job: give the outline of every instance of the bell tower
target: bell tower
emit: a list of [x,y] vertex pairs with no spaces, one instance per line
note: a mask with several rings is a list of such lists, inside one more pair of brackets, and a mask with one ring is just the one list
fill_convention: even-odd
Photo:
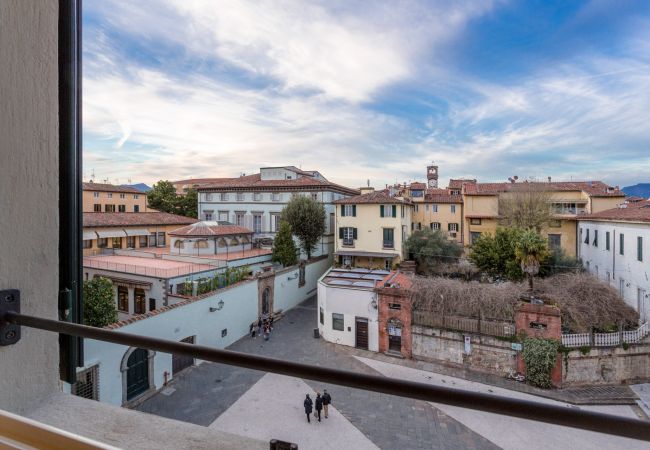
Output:
[[436,165],[431,165],[427,166],[427,182],[428,188],[437,188],[438,186],[438,166]]

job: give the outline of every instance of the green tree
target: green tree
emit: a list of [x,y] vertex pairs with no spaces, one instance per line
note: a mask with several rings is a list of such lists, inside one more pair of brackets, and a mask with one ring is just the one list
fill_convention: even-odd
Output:
[[425,273],[431,273],[438,264],[450,264],[456,262],[457,258],[462,254],[462,247],[455,241],[449,240],[447,233],[440,230],[434,231],[428,228],[424,228],[413,233],[407,240],[405,244],[408,252],[412,254],[418,266],[418,272]]
[[112,283],[109,279],[102,277],[95,277],[92,279],[84,282],[83,287],[84,324],[96,327],[103,327],[117,321],[117,314]]
[[533,230],[525,230],[516,242],[515,249],[515,254],[516,260],[520,265],[522,271],[527,275],[529,287],[529,291],[533,292],[533,277],[539,273],[540,265],[549,255],[547,242],[543,237]]
[[515,255],[516,249],[516,245],[523,231],[517,228],[497,228],[495,235],[487,234],[482,234],[473,244],[469,258],[480,270],[497,277],[502,277],[514,281],[523,279],[523,273]]
[[197,204],[198,206],[198,194],[196,190],[191,187],[184,196],[178,196],[176,200],[176,214],[182,215],[187,217],[196,218],[198,217]]
[[175,187],[170,181],[162,180],[152,186],[154,187],[148,192],[148,202],[150,207],[157,210],[169,213],[177,213],[178,200]]
[[326,214],[323,205],[312,199],[304,196],[297,196],[292,198],[282,212],[281,220],[288,222],[293,233],[299,240],[302,249],[307,255],[308,260],[325,230],[325,222]]
[[289,223],[283,220],[280,224],[279,230],[274,240],[273,249],[273,261],[281,263],[285,267],[293,265],[297,263],[297,250],[294,242]]

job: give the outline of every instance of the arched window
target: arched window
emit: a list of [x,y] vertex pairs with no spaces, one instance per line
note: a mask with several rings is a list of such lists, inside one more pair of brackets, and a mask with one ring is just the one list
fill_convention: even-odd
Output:
[[270,304],[270,288],[268,287],[263,291],[262,300],[262,314],[269,314]]
[[231,239],[230,245],[235,246],[240,244],[239,238],[238,240],[237,236],[233,236]]
[[227,245],[227,243],[225,239],[224,238],[220,238],[218,241],[218,247],[226,247]]
[[249,239],[248,236],[244,235],[242,237],[241,235],[240,242],[242,244],[247,244],[249,243]]
[[184,241],[180,240],[176,240],[174,243],[174,248],[176,248],[180,249],[184,248]]
[[198,249],[204,248],[208,248],[208,244],[207,240],[203,239],[199,240],[197,240],[194,244],[194,248],[200,248]]

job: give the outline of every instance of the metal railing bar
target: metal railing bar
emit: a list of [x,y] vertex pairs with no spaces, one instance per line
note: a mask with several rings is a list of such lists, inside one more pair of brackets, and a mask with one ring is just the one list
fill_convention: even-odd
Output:
[[439,403],[564,426],[642,440],[650,441],[650,422],[612,415],[487,394],[472,392],[397,379],[287,361],[199,345],[184,343],[58,321],[9,312],[2,319],[15,324],[76,336],[167,353],[185,355],[208,361],[324,382],[392,395]]

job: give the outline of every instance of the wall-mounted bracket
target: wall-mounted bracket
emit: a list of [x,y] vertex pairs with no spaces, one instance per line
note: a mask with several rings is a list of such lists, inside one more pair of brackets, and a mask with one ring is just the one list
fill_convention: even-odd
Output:
[[6,346],[14,344],[20,340],[21,334],[20,325],[7,322],[4,318],[7,312],[11,312],[20,313],[20,291],[16,289],[9,289],[7,290],[0,290],[0,346]]

